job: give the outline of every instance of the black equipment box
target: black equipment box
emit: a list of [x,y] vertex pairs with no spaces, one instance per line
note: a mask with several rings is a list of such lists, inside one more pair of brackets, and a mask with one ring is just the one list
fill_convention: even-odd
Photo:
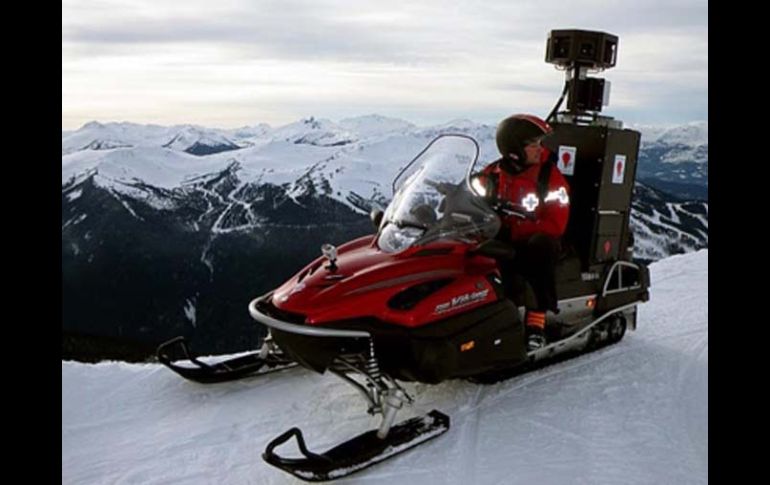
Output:
[[640,140],[640,133],[629,129],[619,129],[606,126],[586,126],[562,123],[552,123],[554,134],[550,145],[556,153],[558,166],[570,185],[570,213],[568,226],[564,239],[572,245],[579,254],[584,271],[591,266],[613,260],[628,259],[627,249],[630,231],[629,222]]

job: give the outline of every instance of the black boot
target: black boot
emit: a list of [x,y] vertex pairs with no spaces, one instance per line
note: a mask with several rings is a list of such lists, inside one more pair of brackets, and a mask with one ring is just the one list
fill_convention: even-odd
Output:
[[528,340],[527,344],[528,352],[540,349],[546,345],[544,329],[546,322],[546,312],[533,310],[528,309],[526,315],[526,324]]
[[532,326],[527,326],[528,339],[527,343],[527,347],[528,353],[540,349],[546,345],[546,340],[544,330],[538,327]]

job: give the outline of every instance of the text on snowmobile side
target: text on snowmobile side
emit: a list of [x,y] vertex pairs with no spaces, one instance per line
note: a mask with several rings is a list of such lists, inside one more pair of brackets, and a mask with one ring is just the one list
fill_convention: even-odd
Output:
[[454,297],[448,302],[438,304],[435,308],[434,313],[442,313],[448,311],[485,299],[489,293],[489,289],[485,289],[477,292],[468,293]]

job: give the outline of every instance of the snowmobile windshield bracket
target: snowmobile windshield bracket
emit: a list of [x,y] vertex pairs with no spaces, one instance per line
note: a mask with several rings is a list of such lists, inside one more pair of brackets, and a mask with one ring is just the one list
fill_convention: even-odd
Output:
[[316,337],[332,337],[355,338],[371,338],[370,333],[365,331],[334,329],[332,328],[316,327],[286,322],[269,316],[259,311],[257,305],[265,296],[252,300],[249,305],[249,313],[253,319],[269,327],[286,332],[301,335]]

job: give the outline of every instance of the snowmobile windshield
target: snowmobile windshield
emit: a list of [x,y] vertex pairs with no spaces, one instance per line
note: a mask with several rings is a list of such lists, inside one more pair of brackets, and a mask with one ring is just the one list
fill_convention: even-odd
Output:
[[393,182],[394,197],[385,211],[377,242],[380,249],[387,252],[398,252],[415,245],[421,245],[439,239],[462,240],[485,240],[495,236],[500,226],[500,219],[484,200],[471,190],[467,174],[479,155],[479,147],[474,139],[465,135],[441,135],[435,139],[413,160],[399,174]]

